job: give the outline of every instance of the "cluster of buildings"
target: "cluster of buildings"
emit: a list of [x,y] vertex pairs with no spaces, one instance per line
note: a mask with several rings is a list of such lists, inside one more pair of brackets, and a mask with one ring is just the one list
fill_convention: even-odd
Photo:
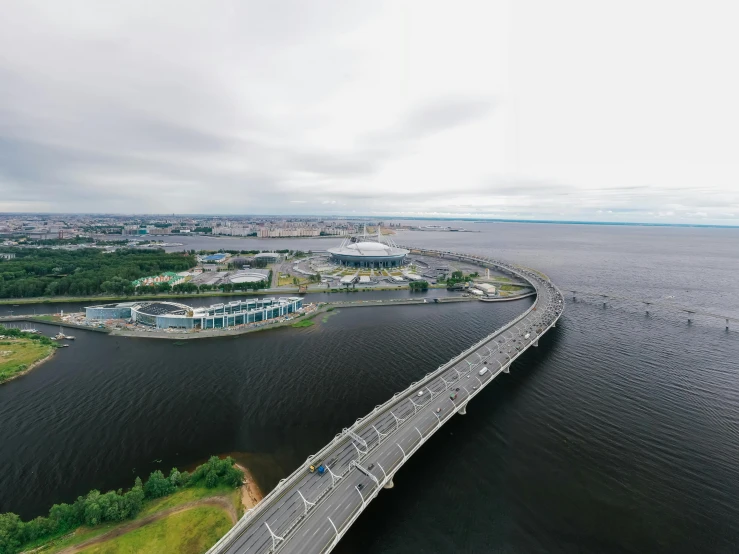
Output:
[[[216,216],[178,216],[174,214],[154,216],[98,215],[71,214],[67,215],[11,214],[0,217],[0,238],[57,239],[67,239],[83,236],[105,235],[146,236],[204,234],[266,238],[335,236],[340,237],[356,234],[363,223],[375,227],[384,223],[375,221],[350,220],[345,218],[257,216],[226,217]],[[400,228],[399,223],[390,223],[387,227]]]
[[338,236],[343,236],[349,234],[350,230],[330,227],[289,227],[285,228],[279,227],[269,227],[265,228],[260,228],[257,232],[257,236],[261,238],[296,237]]
[[66,217],[46,217],[38,215],[14,215],[3,217],[0,221],[0,238],[9,239],[25,237],[29,239],[38,240],[65,238],[73,238],[80,235],[83,231],[78,221],[71,221]]
[[212,228],[212,235],[239,236],[252,236],[260,238],[316,237],[323,236],[345,236],[355,232],[356,228],[352,223],[337,221],[283,220],[273,220],[271,221],[260,221],[249,224],[227,221],[222,221]]

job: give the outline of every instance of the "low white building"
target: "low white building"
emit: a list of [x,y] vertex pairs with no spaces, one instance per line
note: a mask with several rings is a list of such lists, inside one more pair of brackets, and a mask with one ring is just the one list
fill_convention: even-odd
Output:
[[496,293],[496,288],[494,285],[486,283],[475,283],[473,288],[480,290],[485,294],[489,296],[494,296]]

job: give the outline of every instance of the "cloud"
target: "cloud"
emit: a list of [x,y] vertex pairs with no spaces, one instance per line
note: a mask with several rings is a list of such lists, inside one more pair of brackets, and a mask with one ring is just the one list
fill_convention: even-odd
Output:
[[[282,213],[469,214],[473,217],[607,218],[736,222],[739,211],[737,137],[736,84],[689,61],[709,58],[728,68],[737,38],[727,31],[722,49],[696,36],[695,55],[681,56],[682,36],[667,31],[659,48],[636,22],[661,23],[660,9],[609,11],[631,38],[612,60],[613,27],[582,28],[570,15],[577,10],[566,2],[559,10],[540,2],[536,9],[547,16],[533,21],[524,8],[496,2],[465,4],[465,17],[452,17],[442,2],[342,2],[334,0],[262,2],[225,0],[215,5],[165,0],[154,4],[135,1],[102,7],[91,0],[68,0],[63,10],[53,3],[30,0],[4,5],[0,38],[0,211]],[[670,60],[687,63],[715,92],[709,104],[670,70]],[[687,10],[675,7],[671,15],[698,35]],[[664,70],[657,79],[652,71],[656,54]],[[680,132],[675,132],[675,113],[681,113]],[[716,17],[717,26],[732,19]]]

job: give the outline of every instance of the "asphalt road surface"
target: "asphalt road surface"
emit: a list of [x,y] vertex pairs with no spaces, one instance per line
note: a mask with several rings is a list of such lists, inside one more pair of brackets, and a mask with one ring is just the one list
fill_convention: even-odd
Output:
[[[503,266],[534,285],[537,293],[535,304],[524,314],[380,407],[352,426],[352,431],[344,430],[319,454],[278,486],[253,510],[249,512],[210,550],[208,554],[276,552],[310,554],[330,551],[368,503],[391,481],[392,476],[419,447],[454,414],[465,410],[467,402],[503,371],[557,321],[564,307],[563,295],[545,278],[536,272]],[[323,475],[308,470],[309,464],[328,464],[329,468]],[[472,257],[456,255],[466,260]]]

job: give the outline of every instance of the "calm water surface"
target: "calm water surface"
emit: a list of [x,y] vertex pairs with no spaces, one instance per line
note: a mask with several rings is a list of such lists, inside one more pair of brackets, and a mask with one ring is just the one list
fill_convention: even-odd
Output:
[[[339,553],[434,552],[709,552],[739,552],[739,332],[725,330],[723,321],[700,317],[690,326],[681,314],[657,309],[648,317],[637,301],[570,300],[562,321],[545,339],[469,406],[468,415],[455,418],[399,472],[394,490],[383,492],[340,543]],[[0,388],[0,509],[31,517],[46,511],[51,503],[70,500],[92,488],[129,487],[136,475],[146,476],[152,469],[187,465],[215,452],[245,452],[262,487],[268,490],[343,427],[530,305],[529,299],[506,304],[467,303],[339,310],[310,328],[290,329],[176,345],[167,341],[119,338],[81,331],[75,344],[33,372]],[[491,255],[541,269],[564,288],[678,303],[739,317],[739,230],[713,229],[462,223],[480,233],[402,232],[396,241]],[[262,241],[229,238],[240,248],[327,248],[332,241]],[[217,248],[220,240],[187,237],[209,244],[185,247]]]

